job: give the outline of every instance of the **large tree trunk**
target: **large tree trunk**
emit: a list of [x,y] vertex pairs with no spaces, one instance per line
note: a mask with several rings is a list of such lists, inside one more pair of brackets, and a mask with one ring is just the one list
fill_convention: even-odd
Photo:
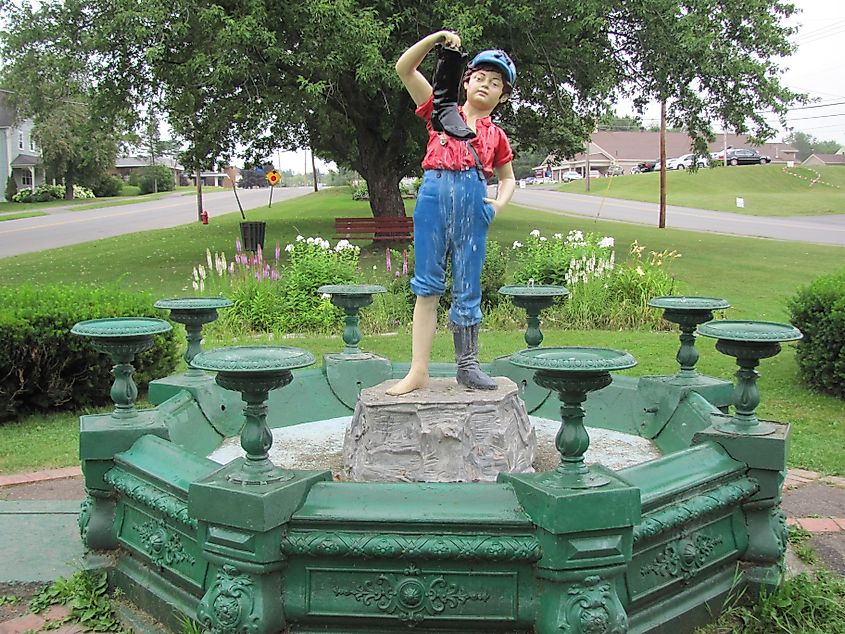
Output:
[[74,194],[73,190],[74,184],[73,179],[70,174],[66,174],[64,179],[65,187],[64,200],[74,200]]
[[360,173],[367,182],[370,205],[374,217],[405,216],[404,206],[399,188],[399,183],[403,175],[397,163],[396,150],[390,143],[373,134],[369,130],[364,129],[358,131],[358,146],[360,154]]

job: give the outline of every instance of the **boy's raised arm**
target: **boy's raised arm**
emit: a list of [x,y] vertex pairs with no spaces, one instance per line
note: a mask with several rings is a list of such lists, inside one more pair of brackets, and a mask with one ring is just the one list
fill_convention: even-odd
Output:
[[443,30],[428,35],[413,45],[402,54],[396,64],[396,71],[417,106],[426,102],[432,94],[432,87],[428,81],[417,69],[427,54],[438,44],[451,48],[459,48],[461,44],[460,37],[454,32]]

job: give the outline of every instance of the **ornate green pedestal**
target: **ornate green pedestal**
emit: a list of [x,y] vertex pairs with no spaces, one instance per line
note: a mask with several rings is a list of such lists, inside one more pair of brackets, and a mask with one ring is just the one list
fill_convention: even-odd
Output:
[[331,303],[345,311],[345,325],[342,336],[345,346],[343,352],[324,355],[324,363],[327,379],[334,395],[350,409],[354,409],[361,390],[377,385],[392,377],[392,367],[389,360],[374,354],[362,351],[359,346],[361,335],[359,327],[359,311],[373,302],[373,295],[387,292],[385,288],[379,285],[352,285],[326,285],[319,288],[317,292],[331,295]]
[[[527,328],[523,338],[529,348],[539,347],[543,340],[543,335],[540,329],[540,317],[541,311],[551,306],[557,298],[566,298],[570,293],[565,287],[546,285],[514,285],[501,287],[498,292],[510,298],[514,305],[525,309],[527,313]],[[509,355],[493,359],[490,368],[491,375],[504,376],[514,381],[519,389],[519,394],[525,403],[527,412],[531,413],[540,407],[549,397],[550,390],[533,382],[533,370],[514,365]]]
[[698,325],[713,320],[713,311],[727,309],[731,305],[721,298],[679,296],[654,297],[648,302],[649,306],[664,310],[663,319],[678,324],[681,332],[680,337],[680,347],[676,356],[680,368],[675,377],[680,381],[686,383],[693,383],[701,377],[694,367],[699,359],[699,354],[695,347],[695,330]]
[[115,406],[111,414],[81,416],[80,421],[80,455],[88,496],[83,503],[80,521],[80,527],[83,540],[91,549],[110,549],[118,546],[113,532],[115,502],[113,489],[104,479],[105,473],[112,468],[114,455],[129,448],[141,435],[152,434],[167,438],[167,431],[154,410],[139,411],[135,409],[138,391],[132,377],[134,370],[132,365],[135,355],[152,347],[154,335],[168,332],[173,327],[164,320],[147,318],[111,318],[78,322],[71,330],[72,334],[89,338],[97,351],[109,354],[114,362],[112,373],[115,378],[110,394]]
[[780,342],[799,341],[803,337],[799,330],[791,326],[777,323],[749,321],[720,321],[703,324],[697,329],[701,335],[718,339],[716,349],[725,354],[734,357],[739,368],[736,374],[737,380],[734,399],[735,414],[730,421],[716,426],[722,432],[750,435],[768,435],[774,431],[774,424],[759,421],[755,412],[760,400],[757,382],[759,375],[755,369],[759,364],[760,360],[777,355],[781,349]]
[[279,546],[286,523],[305,498],[311,486],[318,481],[331,479],[330,472],[296,472],[274,465],[267,456],[273,439],[266,421],[268,392],[291,383],[293,369],[311,365],[315,359],[308,351],[287,347],[232,347],[201,353],[192,360],[197,368],[217,372],[216,382],[225,389],[239,391],[245,403],[241,445],[246,453],[246,458],[233,461],[211,475],[191,484],[188,501],[189,513],[199,521],[198,536],[205,558],[215,565],[216,575],[197,609],[197,618],[207,631],[224,633],[247,632],[258,634],[274,634],[284,628],[285,618],[281,600],[284,563]]
[[760,402],[756,369],[761,359],[772,357],[779,353],[782,342],[796,341],[802,338],[801,332],[792,326],[777,323],[750,321],[722,321],[703,324],[698,329],[699,334],[718,339],[716,349],[735,358],[739,367],[734,398],[735,413],[732,417],[724,416],[716,420],[711,429],[701,432],[695,436],[694,442],[712,441],[721,445],[734,459],[748,464],[750,478],[759,483],[760,489],[743,507],[745,514],[749,540],[747,549],[742,559],[745,564],[745,578],[754,590],[761,588],[772,590],[781,582],[783,573],[783,558],[787,543],[786,516],[779,507],[788,454],[790,430],[788,425],[758,420],[756,409]]
[[154,303],[154,308],[170,310],[170,319],[185,326],[187,337],[187,348],[183,356],[188,366],[184,376],[193,379],[204,379],[208,376],[201,370],[192,366],[192,359],[202,351],[201,347],[203,326],[214,321],[218,318],[218,309],[231,307],[233,302],[224,298],[209,298],[174,298],[158,300]]
[[369,305],[373,302],[373,295],[386,292],[385,288],[379,285],[325,285],[318,288],[318,292],[324,294],[331,294],[331,303],[342,309],[346,314],[343,340],[345,344],[344,355],[362,355],[358,345],[361,339],[358,316],[360,309]]
[[544,634],[561,631],[576,634],[627,633],[627,616],[618,594],[621,580],[632,557],[633,528],[640,520],[640,491],[603,467],[586,467],[583,456],[589,445],[589,436],[583,425],[584,411],[582,405],[588,392],[606,387],[611,381],[610,371],[633,367],[637,362],[627,353],[607,349],[563,347],[527,349],[513,355],[512,363],[534,370],[537,384],[559,393],[562,425],[556,439],[556,446],[561,455],[561,465],[554,472],[520,475],[500,474],[499,481],[512,484],[522,507],[537,527],[537,535],[544,554],[537,567],[539,586],[535,631]]
[[548,285],[512,285],[501,287],[498,292],[510,298],[514,305],[525,309],[527,313],[527,327],[524,337],[526,343],[529,348],[539,347],[543,340],[543,335],[540,329],[540,314],[542,310],[552,306],[556,298],[566,298],[570,293],[565,287]]

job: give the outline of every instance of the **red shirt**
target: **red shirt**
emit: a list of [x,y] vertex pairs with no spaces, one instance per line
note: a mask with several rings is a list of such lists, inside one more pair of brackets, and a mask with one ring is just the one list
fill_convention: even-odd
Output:
[[[476,167],[476,160],[464,141],[433,130],[430,120],[433,109],[433,96],[416,109],[416,115],[425,121],[429,137],[425,157],[422,163],[423,169],[439,169],[457,171]],[[506,133],[492,122],[488,116],[476,120],[476,137],[470,141],[478,154],[487,179],[493,176],[493,169],[512,161],[513,155]],[[446,139],[446,144],[441,146],[441,136]],[[459,113],[465,119],[462,109],[459,105]]]

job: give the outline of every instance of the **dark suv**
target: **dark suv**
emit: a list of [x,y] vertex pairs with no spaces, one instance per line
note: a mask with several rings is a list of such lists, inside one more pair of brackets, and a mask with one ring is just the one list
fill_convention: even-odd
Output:
[[727,150],[727,163],[730,165],[740,165],[763,164],[770,163],[772,158],[760,154],[757,150],[745,148],[733,148]]

